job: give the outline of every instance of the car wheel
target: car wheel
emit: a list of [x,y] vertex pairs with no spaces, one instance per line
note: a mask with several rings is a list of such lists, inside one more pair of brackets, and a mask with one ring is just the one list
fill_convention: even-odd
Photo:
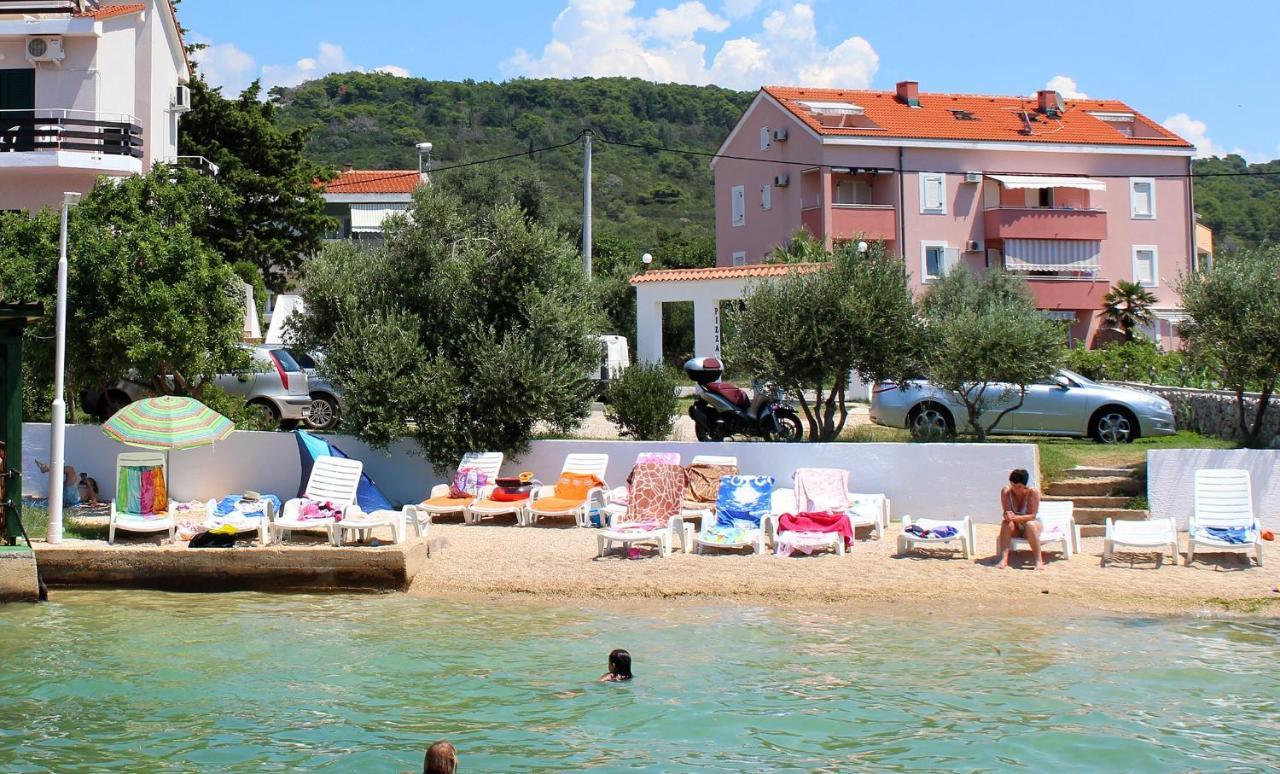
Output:
[[337,401],[330,395],[323,393],[317,392],[311,394],[310,413],[306,421],[311,428],[320,431],[332,430],[337,425],[339,416],[339,409]]
[[1138,423],[1133,414],[1126,409],[1118,407],[1107,407],[1098,412],[1095,416],[1092,423],[1092,435],[1096,442],[1107,444],[1118,444],[1129,443],[1138,436]]
[[262,418],[265,425],[278,426],[281,421],[279,410],[270,402],[265,400],[256,400],[248,403],[249,407],[259,413]]
[[934,403],[927,403],[919,406],[912,411],[908,418],[908,427],[913,438],[924,441],[939,440],[953,436],[955,432],[954,420],[950,412],[941,405]]

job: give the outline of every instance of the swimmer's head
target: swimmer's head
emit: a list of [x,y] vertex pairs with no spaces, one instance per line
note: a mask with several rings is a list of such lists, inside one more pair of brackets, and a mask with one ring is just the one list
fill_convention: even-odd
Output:
[[631,657],[628,651],[624,649],[615,649],[609,654],[608,663],[609,674],[625,679],[631,679],[633,675],[631,669]]

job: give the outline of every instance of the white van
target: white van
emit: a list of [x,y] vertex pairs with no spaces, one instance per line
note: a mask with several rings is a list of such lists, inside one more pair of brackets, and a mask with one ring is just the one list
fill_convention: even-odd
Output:
[[626,336],[601,334],[594,336],[601,344],[601,354],[599,364],[591,373],[589,377],[598,383],[599,391],[603,391],[609,380],[617,376],[630,365],[629,346]]

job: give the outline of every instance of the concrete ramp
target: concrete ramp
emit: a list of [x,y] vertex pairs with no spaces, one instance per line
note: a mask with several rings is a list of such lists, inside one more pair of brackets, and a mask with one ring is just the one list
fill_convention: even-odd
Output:
[[39,602],[39,582],[34,551],[24,546],[0,546],[0,602]]

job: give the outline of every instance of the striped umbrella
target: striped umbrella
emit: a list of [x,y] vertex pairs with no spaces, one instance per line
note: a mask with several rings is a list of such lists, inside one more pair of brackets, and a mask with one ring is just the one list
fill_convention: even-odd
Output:
[[131,403],[119,411],[103,424],[103,430],[108,436],[124,444],[153,450],[170,451],[209,445],[227,438],[234,431],[234,424],[227,418],[192,398],[173,396],[161,396]]

